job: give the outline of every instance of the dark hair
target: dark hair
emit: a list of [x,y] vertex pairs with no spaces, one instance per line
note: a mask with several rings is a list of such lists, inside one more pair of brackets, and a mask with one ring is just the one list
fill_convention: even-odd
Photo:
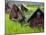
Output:
[[13,4],[14,5],[12,6],[17,8],[17,11],[19,11],[19,9],[17,5]]

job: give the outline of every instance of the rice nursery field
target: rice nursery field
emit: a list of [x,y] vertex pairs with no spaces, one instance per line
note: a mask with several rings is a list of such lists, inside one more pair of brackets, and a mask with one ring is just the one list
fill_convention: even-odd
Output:
[[[24,33],[22,34],[29,33],[34,33],[41,32],[45,31],[41,28],[32,28],[28,26],[22,25],[21,27],[21,23],[17,21],[13,21],[9,19],[9,14],[7,12],[5,15],[5,22],[6,20],[5,26],[5,30],[6,28],[5,33],[8,35],[9,34],[10,35],[14,34],[18,34],[22,33],[20,34]],[[36,8],[37,7],[33,8],[31,6],[32,10],[35,10]],[[27,8],[30,9],[30,8],[31,7]]]

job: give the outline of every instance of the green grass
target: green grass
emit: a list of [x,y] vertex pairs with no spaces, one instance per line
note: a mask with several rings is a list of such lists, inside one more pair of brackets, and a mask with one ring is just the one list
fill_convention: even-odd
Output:
[[15,33],[27,33],[38,32],[43,32],[43,29],[40,29],[40,30],[37,28],[34,29],[28,26],[23,26],[25,25],[21,26],[21,24],[17,21],[15,21],[15,22],[9,19],[9,15],[7,13],[6,15],[6,34]]

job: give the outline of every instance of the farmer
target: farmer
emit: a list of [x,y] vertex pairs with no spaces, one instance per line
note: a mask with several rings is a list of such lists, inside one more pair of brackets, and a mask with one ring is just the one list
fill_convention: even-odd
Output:
[[18,7],[14,4],[13,4],[10,14],[10,19],[14,20],[18,18],[18,11],[19,11]]
[[9,15],[10,19],[14,20],[17,19],[21,22],[22,21],[24,21],[24,17],[21,11],[18,7],[17,5],[13,4],[10,14],[10,17]]

